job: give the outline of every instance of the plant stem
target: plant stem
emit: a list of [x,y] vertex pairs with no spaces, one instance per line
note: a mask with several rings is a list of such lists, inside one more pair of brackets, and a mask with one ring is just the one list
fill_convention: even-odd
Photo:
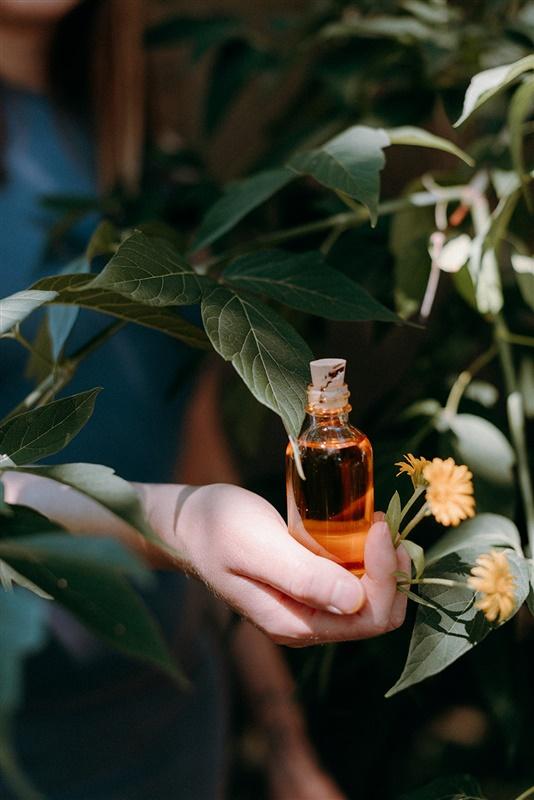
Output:
[[403,508],[401,512],[400,521],[402,521],[406,514],[410,509],[416,501],[425,490],[425,487],[419,487],[414,490],[412,495]]
[[82,361],[91,354],[106,341],[126,325],[125,321],[120,320],[109,325],[93,337],[70,357],[59,364],[56,369],[52,372],[7,415],[1,420],[2,424],[13,417],[28,410],[44,405],[52,399],[61,389],[65,387],[72,378]]
[[404,581],[398,581],[398,586],[411,585],[440,585],[450,587],[458,586],[466,588],[467,584],[462,582],[452,580],[443,578],[421,578],[417,579],[413,579]]
[[534,785],[532,785],[514,800],[526,800],[531,797],[534,796]]
[[522,398],[518,386],[510,343],[507,337],[507,329],[505,321],[501,315],[497,315],[494,326],[496,341],[504,377],[507,395],[507,410],[510,433],[516,456],[519,485],[523,503],[531,557],[534,553],[534,496],[531,482],[525,430],[525,419]]
[[[276,246],[292,239],[310,235],[334,228],[347,229],[359,226],[369,219],[369,214],[366,208],[362,207],[356,211],[342,212],[325,218],[286,229],[275,231],[228,250],[200,264],[196,268],[203,273],[245,252],[260,249],[265,246]],[[414,207],[432,206],[444,199],[441,193],[445,192],[448,200],[461,199],[466,187],[448,187],[439,191],[419,192],[405,197],[383,202],[378,207],[378,216],[384,216]]]
[[476,358],[468,368],[459,374],[452,387],[449,394],[444,411],[447,416],[453,416],[457,413],[460,401],[467,387],[475,375],[488,363],[494,358],[497,353],[497,347],[494,342],[490,347]]
[[516,344],[522,346],[534,347],[534,337],[516,334],[507,331],[506,333],[503,332],[502,334],[506,341],[511,344]]
[[427,505],[426,501],[416,514],[399,535],[398,540],[399,542],[405,539],[408,535],[424,517],[428,514],[429,510],[428,503]]

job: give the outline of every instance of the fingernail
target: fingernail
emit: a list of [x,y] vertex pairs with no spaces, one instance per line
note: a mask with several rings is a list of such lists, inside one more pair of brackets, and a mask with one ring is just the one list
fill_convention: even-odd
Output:
[[342,614],[349,614],[354,613],[359,610],[363,602],[364,594],[360,581],[356,578],[347,575],[347,578],[339,578],[332,589],[331,602],[327,609],[333,613]]
[[384,521],[376,521],[373,526],[376,530],[378,535],[387,538],[391,538],[390,530],[388,524]]

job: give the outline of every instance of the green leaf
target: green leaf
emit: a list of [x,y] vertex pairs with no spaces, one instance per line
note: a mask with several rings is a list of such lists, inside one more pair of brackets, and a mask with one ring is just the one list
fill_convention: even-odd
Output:
[[399,492],[395,491],[388,505],[386,513],[386,521],[389,527],[393,541],[395,539],[399,529],[401,518],[401,502]]
[[297,154],[288,162],[288,167],[299,174],[309,175],[327,188],[346,194],[349,198],[359,201],[368,208],[373,227],[377,220],[380,180],[380,173],[385,163],[383,148],[387,147],[390,141],[385,131],[364,126],[353,126],[314,150]]
[[87,463],[68,464],[19,468],[15,471],[31,474],[61,483],[94,500],[131,526],[147,538],[153,541],[160,541],[158,537],[149,524],[145,517],[140,497],[132,484],[116,475],[113,469],[102,465]]
[[55,298],[56,292],[49,291],[25,290],[6,297],[0,300],[0,335],[7,332],[17,324],[21,322],[30,314],[39,307]]
[[248,254],[234,261],[223,273],[224,280],[231,285],[261,294],[293,308],[330,319],[356,321],[367,320],[400,321],[398,317],[377,301],[361,286],[327,264],[323,255],[318,251],[296,254],[279,250],[272,250]]
[[180,316],[176,310],[170,307],[155,308],[108,290],[95,288],[86,288],[93,279],[78,275],[64,275],[41,279],[35,286],[54,287],[59,294],[53,303],[81,306],[159,331],[179,340],[192,347],[209,349],[210,345],[207,337],[202,329],[188,322]]
[[[493,629],[482,613],[475,608],[475,597],[473,591],[466,586],[446,586],[426,584],[420,587],[423,598],[441,609],[419,606],[407,660],[402,675],[386,696],[390,696],[444,669],[481,641]],[[438,577],[464,582],[478,556],[495,548],[507,548],[506,554],[515,579],[516,612],[526,600],[529,590],[527,561],[522,555],[518,531],[509,519],[492,514],[481,514],[448,533],[428,552],[424,578]]]
[[519,289],[526,304],[534,311],[534,257],[523,255],[517,253],[513,253],[511,257],[512,264]]
[[23,692],[23,665],[25,657],[39,650],[45,644],[48,613],[47,605],[38,598],[29,593],[18,591],[8,593],[0,590],[0,651],[3,655],[0,659],[0,710],[2,715],[14,711],[22,700]]
[[429,238],[435,227],[434,211],[429,208],[411,207],[394,214],[390,230],[390,247],[395,259],[395,294],[396,306],[403,319],[419,310],[425,292],[430,272],[430,259],[428,251]]
[[525,161],[523,141],[524,137],[524,124],[534,109],[534,78],[529,78],[515,92],[510,103],[508,114],[508,124],[510,135],[510,147],[514,169],[521,179],[525,199],[531,212],[534,210],[532,204],[532,197],[528,189],[531,177],[527,168]]
[[289,324],[268,307],[256,300],[240,296],[224,288],[217,288],[204,298],[202,305],[202,314],[206,330],[216,351],[226,360],[231,362],[254,396],[262,403],[276,412],[282,419],[288,433],[294,437],[298,436],[304,417],[304,405],[309,374],[309,362],[313,357],[305,342]]
[[409,556],[415,567],[416,573],[415,578],[420,578],[424,571],[425,567],[425,553],[423,548],[416,543],[408,539],[404,539],[400,546],[404,546]]
[[455,128],[459,126],[492,97],[507,87],[526,71],[534,69],[534,55],[529,55],[511,64],[507,64],[482,71],[473,77],[466,92],[461,116],[454,124]]
[[207,247],[231,229],[248,214],[294,179],[294,174],[286,168],[275,169],[263,171],[237,182],[230,183],[223,196],[209,209],[201,224],[191,247],[191,252]]
[[11,418],[0,427],[0,453],[4,454],[17,465],[30,464],[60,451],[73,439],[93,414],[95,400],[101,389],[97,388],[54,401],[36,409],[22,413]]
[[458,459],[469,467],[475,475],[497,486],[511,486],[514,480],[513,469],[515,458],[513,448],[500,429],[486,419],[470,414],[457,414],[448,420],[449,426],[455,436],[454,449]]
[[106,289],[128,297],[135,301],[153,306],[172,306],[193,304],[199,302],[201,295],[201,280],[184,258],[165,240],[160,238],[150,237],[137,230],[121,244],[115,254],[100,273],[88,284],[87,288]]
[[46,591],[97,635],[125,654],[158,666],[173,677],[177,677],[176,666],[164,640],[158,625],[141,600],[125,579],[125,574],[131,574],[133,563],[136,576],[147,573],[134,556],[116,541],[79,536],[46,534],[8,540],[0,539],[0,557],[22,574]]
[[437,136],[421,128],[410,126],[403,126],[393,129],[387,129],[386,132],[392,145],[411,145],[434,149],[449,153],[459,158],[470,166],[474,166],[474,161],[471,157],[452,142],[442,137]]
[[519,532],[513,522],[504,516],[488,513],[484,513],[464,522],[456,528],[451,529],[426,552],[427,567],[431,567],[445,557],[456,554],[464,561],[473,563],[479,555],[494,548],[510,548],[521,555],[521,544]]

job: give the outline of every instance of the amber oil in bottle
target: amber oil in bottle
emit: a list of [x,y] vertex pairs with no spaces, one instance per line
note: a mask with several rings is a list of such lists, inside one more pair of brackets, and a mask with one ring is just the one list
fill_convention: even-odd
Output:
[[306,420],[297,441],[304,480],[299,474],[291,442],[286,449],[286,481],[289,530],[296,538],[319,554],[336,561],[358,576],[364,574],[364,550],[366,537],[373,520],[374,504],[373,461],[372,448],[368,438],[349,423],[349,392],[344,380],[346,362],[341,359],[322,359],[310,362],[312,381],[308,388]]

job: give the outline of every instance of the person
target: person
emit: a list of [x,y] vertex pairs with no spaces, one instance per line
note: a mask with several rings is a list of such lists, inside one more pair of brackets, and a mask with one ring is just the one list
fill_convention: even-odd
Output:
[[[220,646],[191,600],[193,584],[182,576],[193,575],[274,642],[296,646],[379,635],[403,623],[406,599],[396,592],[395,569],[406,569],[406,553],[394,550],[383,519],[371,528],[366,554],[367,574],[360,582],[336,564],[314,555],[292,539],[281,516],[262,498],[239,487],[220,483],[196,487],[170,482],[189,390],[188,386],[169,399],[173,374],[187,363],[188,351],[154,333],[129,326],[83,364],[71,387],[75,391],[97,382],[107,387],[90,426],[61,455],[61,459],[94,461],[114,466],[122,476],[135,481],[147,518],[175,557],[151,547],[133,531],[86,498],[42,479],[10,473],[4,479],[7,501],[30,505],[71,530],[118,537],[144,554],[153,566],[174,570],[159,574],[158,590],[149,599],[170,635],[196,688],[190,697],[177,697],[174,689],[151,673],[131,673],[131,665],[107,652],[57,609],[50,617],[54,638],[44,653],[29,664],[27,701],[18,721],[18,743],[23,765],[52,800],[173,797],[207,800],[221,796],[226,718]],[[0,187],[0,272],[3,296],[27,287],[40,275],[53,273],[83,250],[90,224],[75,225],[59,249],[45,248],[45,233],[53,221],[50,210],[39,205],[44,194],[97,194],[97,180],[104,190],[119,182],[129,192],[138,186],[143,140],[143,61],[140,45],[142,17],[140,0],[0,0],[0,61],[3,183]],[[27,390],[20,351],[6,341],[2,364],[1,412],[9,411]],[[89,83],[86,67],[90,55],[93,61],[96,159],[84,114]],[[97,314],[82,314],[68,345],[75,346],[106,324]],[[112,58],[113,69],[105,71],[106,58]]]

